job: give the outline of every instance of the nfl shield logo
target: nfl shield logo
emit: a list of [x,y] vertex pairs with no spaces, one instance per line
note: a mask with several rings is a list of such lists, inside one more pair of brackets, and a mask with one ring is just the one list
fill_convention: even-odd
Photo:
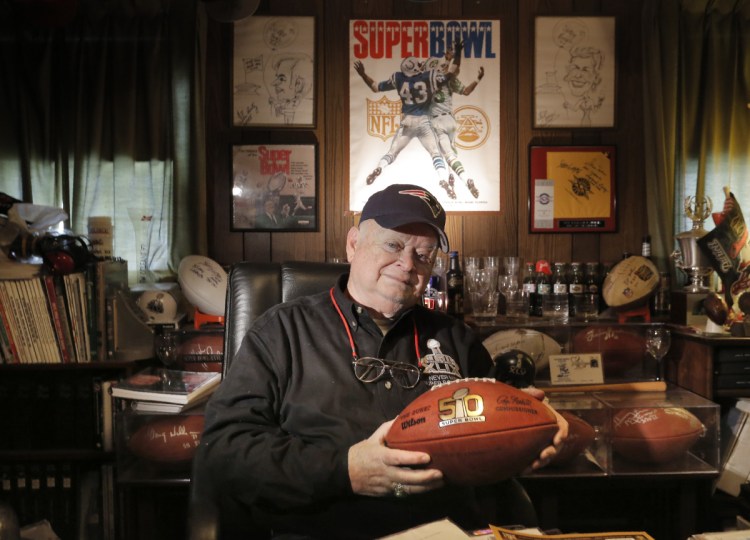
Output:
[[401,106],[401,100],[391,100],[384,96],[377,100],[367,99],[367,131],[370,136],[379,137],[385,141],[393,136],[396,132],[400,124]]

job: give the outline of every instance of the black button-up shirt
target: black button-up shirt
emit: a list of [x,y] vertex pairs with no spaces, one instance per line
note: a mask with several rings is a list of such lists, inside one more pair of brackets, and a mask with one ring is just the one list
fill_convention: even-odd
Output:
[[[470,489],[449,486],[427,494],[398,498],[353,495],[348,474],[348,449],[368,437],[384,422],[395,418],[416,396],[429,389],[425,375],[415,388],[404,389],[386,375],[374,383],[363,383],[354,376],[350,339],[328,291],[274,307],[258,319],[246,337],[225,378],[206,407],[206,429],[196,458],[214,483],[216,490],[240,508],[252,509],[254,519],[270,526],[275,531],[297,532],[323,539],[373,538],[447,516],[466,526],[487,525],[475,519],[473,493]],[[417,306],[402,313],[385,336],[363,307],[352,302],[344,293],[348,276],[342,276],[333,292],[354,341],[358,355],[418,364],[415,330],[421,358],[431,353],[427,340],[438,340],[439,352],[456,360],[462,377],[486,376],[492,363],[487,350],[465,324],[451,317]]]

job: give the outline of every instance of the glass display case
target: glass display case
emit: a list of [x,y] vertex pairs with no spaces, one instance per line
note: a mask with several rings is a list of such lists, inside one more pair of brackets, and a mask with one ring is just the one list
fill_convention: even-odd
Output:
[[127,405],[116,414],[116,432],[118,481],[122,483],[187,483],[193,456],[199,443],[204,424],[203,406],[198,406],[180,413],[145,413],[137,411]]

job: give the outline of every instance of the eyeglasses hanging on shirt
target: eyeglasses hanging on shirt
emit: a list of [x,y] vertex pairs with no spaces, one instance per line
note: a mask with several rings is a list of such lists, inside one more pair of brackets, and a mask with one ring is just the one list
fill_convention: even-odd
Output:
[[342,321],[350,343],[354,373],[358,380],[365,383],[371,383],[379,381],[387,372],[399,386],[407,389],[413,388],[418,384],[421,374],[421,357],[419,349],[419,338],[415,321],[414,323],[414,340],[417,359],[417,365],[400,362],[396,362],[373,357],[359,357],[354,340],[346,320],[334,296],[334,287],[329,290],[331,300]]

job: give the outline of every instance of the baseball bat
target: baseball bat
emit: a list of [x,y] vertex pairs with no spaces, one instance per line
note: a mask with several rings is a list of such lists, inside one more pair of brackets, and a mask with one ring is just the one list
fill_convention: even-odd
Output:
[[639,382],[613,383],[607,384],[571,385],[565,385],[545,387],[537,387],[546,393],[563,392],[605,391],[621,391],[642,392],[665,391],[667,386],[665,381],[641,381]]

